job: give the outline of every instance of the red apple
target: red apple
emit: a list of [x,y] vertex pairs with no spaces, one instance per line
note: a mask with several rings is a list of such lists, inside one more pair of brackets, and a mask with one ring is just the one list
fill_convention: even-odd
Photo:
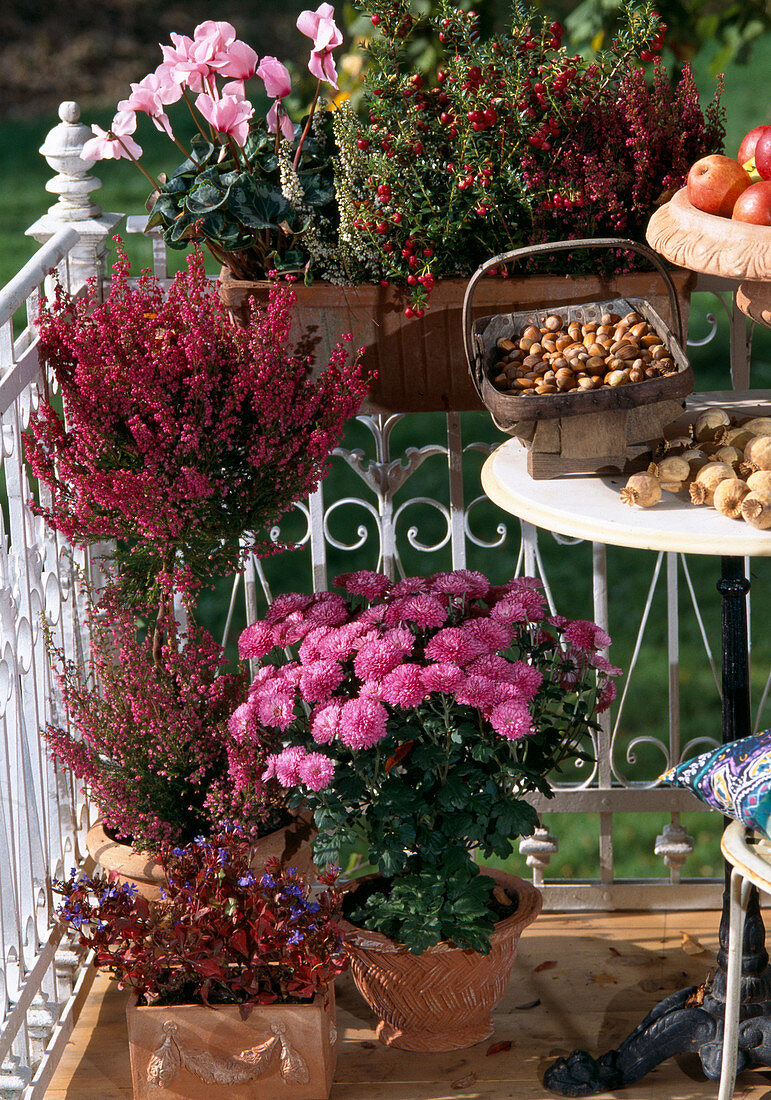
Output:
[[759,138],[755,150],[755,166],[757,171],[764,181],[771,180],[771,125],[765,127],[765,131]]
[[737,155],[737,162],[744,167],[748,161],[755,156],[756,148],[759,139],[766,131],[771,132],[771,124],[763,124],[755,127],[748,132],[741,141]]
[[732,216],[734,220],[765,226],[771,226],[771,180],[766,180],[753,184],[742,192],[734,206]]
[[700,159],[690,169],[687,179],[687,196],[691,205],[702,211],[719,216],[730,217],[735,202],[739,196],[752,182],[749,175],[739,163],[731,158],[718,154],[713,154]]

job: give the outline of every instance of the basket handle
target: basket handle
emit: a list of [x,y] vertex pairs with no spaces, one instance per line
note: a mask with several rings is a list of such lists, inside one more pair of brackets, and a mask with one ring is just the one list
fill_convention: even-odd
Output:
[[509,251],[488,259],[474,272],[466,288],[462,310],[462,324],[464,348],[469,368],[474,376],[473,364],[475,359],[471,339],[471,306],[476,285],[489,269],[510,261],[546,253],[586,248],[622,249],[636,252],[645,257],[656,269],[666,286],[669,297],[671,313],[676,322],[678,343],[683,346],[684,335],[681,311],[674,283],[663,261],[651,248],[644,244],[630,239],[614,238],[591,238],[538,244]]

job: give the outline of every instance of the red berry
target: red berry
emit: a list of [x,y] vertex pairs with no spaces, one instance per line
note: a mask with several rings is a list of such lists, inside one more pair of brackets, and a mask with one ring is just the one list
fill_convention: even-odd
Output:
[[357,147],[362,151],[367,151],[371,145],[369,140],[361,138],[357,140]]
[[388,224],[384,222],[379,222],[376,226],[376,232],[381,235],[387,233],[388,229]]
[[414,311],[414,313],[415,317],[420,318],[424,317],[424,312],[425,312],[423,308],[419,308]]
[[407,277],[407,281],[408,285],[417,285],[418,279],[414,274],[410,273]]
[[404,317],[411,318],[415,316],[414,310],[409,306],[404,309]]
[[417,266],[418,260],[415,255],[410,255],[407,261],[410,268],[413,268]]
[[384,278],[380,280],[380,285],[383,287],[388,287],[390,284],[388,279]]
[[422,251],[423,256],[428,258],[432,257],[434,253],[434,249],[430,248],[424,248]]
[[381,18],[378,14],[371,15],[371,21],[372,25],[377,26],[381,23]]
[[391,216],[391,221],[396,224],[400,224],[402,220],[402,214],[397,211]]
[[654,56],[653,52],[649,50],[641,50],[639,55],[641,60],[644,62],[648,62],[652,60]]

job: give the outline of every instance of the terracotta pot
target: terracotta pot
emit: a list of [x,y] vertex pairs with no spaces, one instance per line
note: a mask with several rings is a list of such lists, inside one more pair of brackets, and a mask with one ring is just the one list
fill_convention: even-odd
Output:
[[[150,900],[159,900],[160,890],[166,886],[166,877],[160,864],[148,853],[137,850],[108,836],[100,818],[89,830],[86,839],[87,850],[105,872],[113,872],[118,881],[135,884],[140,894]],[[251,865],[256,872],[262,872],[266,858],[277,856],[283,865],[297,867],[301,874],[313,876],[311,843],[316,833],[310,815],[300,814],[287,825],[253,843]]]
[[[319,282],[309,286],[294,284],[297,297],[290,338],[323,369],[330,351],[343,332],[353,332],[353,348],[365,347],[364,365],[379,372],[363,412],[461,411],[483,409],[467,369],[461,329],[462,302],[468,280],[450,279],[437,282],[425,318],[408,320],[403,315],[406,299],[397,288],[372,285],[341,287]],[[556,306],[626,296],[647,298],[666,321],[670,323],[668,299],[663,282],[657,274],[639,273],[606,280],[596,276],[534,276],[517,279],[487,278],[480,284],[474,299],[474,318],[540,305]],[[220,298],[241,325],[248,320],[251,300],[266,301],[270,284],[236,279],[226,268],[220,273]],[[688,271],[674,271],[673,276],[680,295],[683,318],[686,324],[690,292],[695,277]]]
[[[126,1008],[134,1100],[210,1100],[214,1094],[233,1100],[323,1100],[329,1096],[337,1058],[337,1036],[333,986],[306,1005],[253,1005],[244,1020],[239,1005],[211,1007],[196,1005],[137,1007],[133,997]],[[212,1093],[212,1085],[226,1086],[225,1092]]]
[[510,895],[518,898],[518,908],[513,915],[497,923],[492,934],[492,948],[488,955],[442,943],[429,948],[420,955],[411,954],[404,946],[383,935],[344,922],[346,945],[355,982],[370,1007],[378,1015],[377,1035],[384,1044],[415,1051],[438,1052],[468,1047],[486,1039],[493,1031],[491,1013],[503,996],[515,958],[520,934],[537,916],[542,907],[542,896],[536,888],[521,879],[493,869],[485,869],[484,873],[495,879]]

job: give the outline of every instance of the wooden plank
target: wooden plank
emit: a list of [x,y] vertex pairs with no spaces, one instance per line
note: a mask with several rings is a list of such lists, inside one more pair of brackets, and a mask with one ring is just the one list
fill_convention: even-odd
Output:
[[[714,964],[719,912],[543,914],[523,935],[512,979],[495,1018],[495,1033],[488,1041],[467,1050],[431,1055],[387,1049],[375,1040],[372,1015],[347,975],[338,982],[338,1021],[341,1039],[338,1066],[330,1100],[546,1100],[541,1074],[554,1058],[578,1046],[597,1054],[619,1043],[660,998],[684,985],[700,983]],[[124,1100],[132,1095],[123,1015],[126,996],[100,974],[46,1096],[50,1100]],[[716,1084],[705,1080],[693,1058],[667,1061],[637,1084],[623,1091],[626,1100],[714,1100]],[[768,1100],[768,1074],[753,1072],[742,1075],[736,1093],[744,1100]],[[488,1054],[492,1045],[511,1042],[511,1046]],[[601,1100],[617,1099],[621,1094],[604,1093]],[[693,955],[694,940],[705,949]],[[538,969],[545,961],[556,965]]]

